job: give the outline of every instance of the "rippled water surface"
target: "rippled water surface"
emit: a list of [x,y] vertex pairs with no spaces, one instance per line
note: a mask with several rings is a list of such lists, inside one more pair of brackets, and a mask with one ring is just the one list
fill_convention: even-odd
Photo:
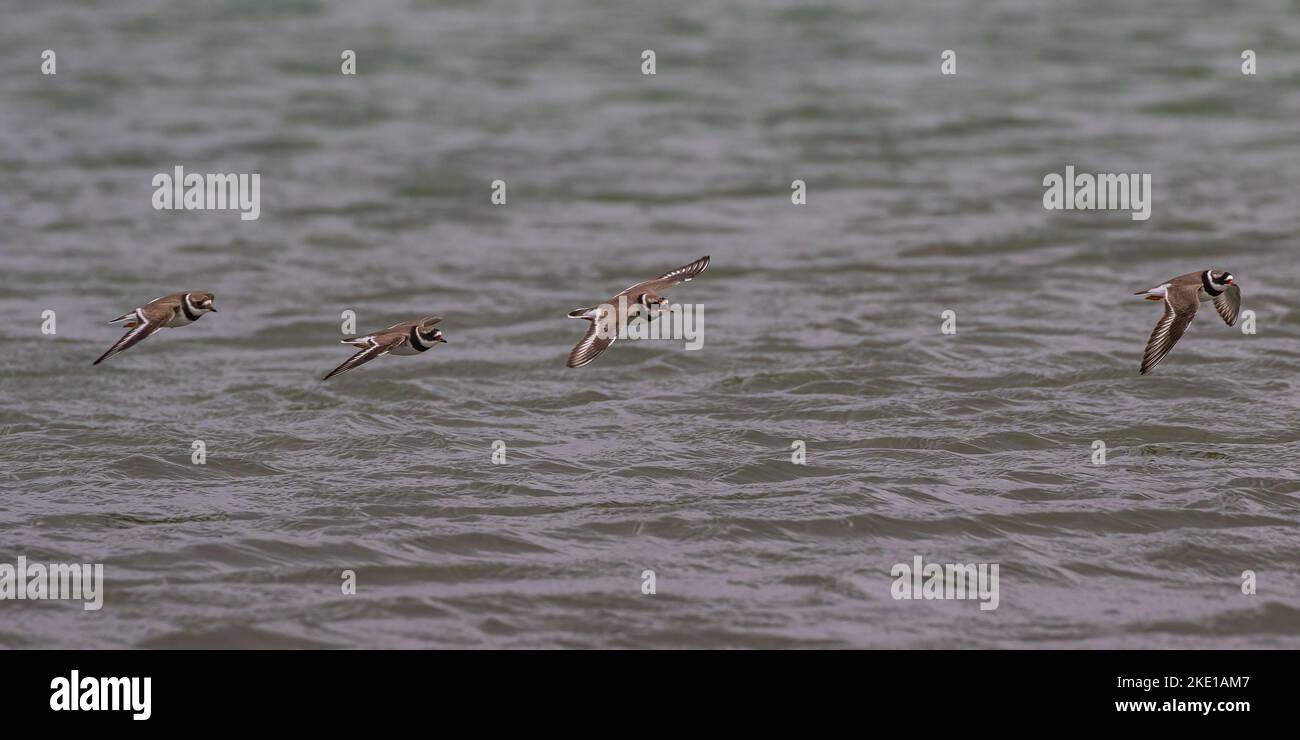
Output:
[[[726,2],[158,2],[0,5],[0,430],[0,561],[104,562],[108,584],[101,612],[65,602],[0,601],[0,645],[14,647],[1256,647],[1300,645],[1300,431],[1297,427],[1300,11],[1292,4]],[[584,369],[563,366],[583,328],[564,314],[707,253],[712,267],[670,297],[704,305],[705,347],[624,342]],[[1254,336],[1226,327],[1207,307],[1154,375],[1136,374],[1158,307],[1131,294],[1168,277],[1212,267],[1233,271],[1258,322]],[[1120,212],[1046,212],[1041,179],[1069,164],[1087,172],[1150,172],[1155,188],[1150,221]],[[153,210],[151,178],[178,165],[194,172],[260,172],[262,216]],[[437,312],[449,342],[420,357],[387,357],[322,384],[317,379],[349,354],[338,342],[342,311],[355,310],[362,331]],[[1000,605],[892,599],[890,568],[918,556],[935,563],[999,563]],[[221,312],[160,334],[98,368],[89,364],[120,335],[104,322],[164,292],[211,289]],[[957,76],[938,74],[943,49],[957,51]],[[341,50],[356,50],[358,75],[339,74]],[[1241,75],[1241,50],[1257,51],[1259,74]],[[38,74],[45,48],[57,51],[57,76]],[[640,74],[642,49],[657,51],[657,75]],[[793,179],[807,181],[808,204],[790,204]],[[494,179],[507,181],[507,205],[490,204]],[[358,594],[341,594],[341,571],[356,571]],[[57,311],[57,335],[40,333],[43,310]],[[190,464],[192,441],[206,443],[207,465]],[[1107,465],[1091,465],[1094,439],[1107,444]],[[791,464],[793,441],[806,442],[807,465]],[[955,311],[957,334],[939,332],[943,311]],[[1244,570],[1257,574],[1258,594],[1240,591]],[[491,464],[493,441],[506,443],[507,464]],[[640,593],[645,569],[655,571],[657,594]]]

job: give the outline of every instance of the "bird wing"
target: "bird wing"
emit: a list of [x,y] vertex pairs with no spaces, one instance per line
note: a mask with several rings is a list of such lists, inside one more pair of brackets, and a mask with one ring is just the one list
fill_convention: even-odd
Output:
[[[128,324],[131,328],[123,336],[91,365],[96,365],[130,348],[165,326],[171,315],[167,316],[165,320],[158,320],[158,312],[145,312],[143,308],[134,312],[135,319],[133,324]],[[149,315],[153,313],[153,319]]]
[[1168,288],[1164,300],[1164,313],[1152,331],[1145,350],[1139,374],[1147,374],[1164,358],[1184,333],[1196,314],[1199,302],[1199,286],[1180,286]]
[[440,322],[441,318],[435,315],[419,319],[401,322],[394,325],[378,333],[396,333],[409,334],[412,327],[426,324],[432,325]]
[[1239,288],[1234,284],[1228,286],[1223,292],[1213,298],[1214,307],[1224,321],[1230,326],[1234,326],[1240,314],[1241,297]]
[[591,362],[612,345],[617,338],[617,333],[613,331],[598,332],[598,321],[593,321],[587,332],[577,345],[572,350],[567,361],[567,366],[571,368],[581,367]]
[[334,376],[361,365],[386,354],[407,341],[405,334],[390,334],[384,333],[360,338],[368,343],[367,347],[354,354],[322,378],[322,382],[328,380]]
[[176,317],[181,310],[181,304],[183,294],[173,294],[155,300],[137,309],[138,314],[149,323],[164,327]]
[[670,287],[689,281],[704,271],[710,263],[710,256],[706,255],[696,261],[670,271],[654,279],[635,284],[622,292],[634,296],[647,292],[657,294]]

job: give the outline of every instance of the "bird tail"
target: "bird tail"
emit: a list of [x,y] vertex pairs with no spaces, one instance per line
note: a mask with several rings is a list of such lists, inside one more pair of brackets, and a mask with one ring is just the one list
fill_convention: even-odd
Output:
[[598,307],[592,306],[594,307],[583,308],[574,310],[568,313],[568,318],[573,318],[593,320]]

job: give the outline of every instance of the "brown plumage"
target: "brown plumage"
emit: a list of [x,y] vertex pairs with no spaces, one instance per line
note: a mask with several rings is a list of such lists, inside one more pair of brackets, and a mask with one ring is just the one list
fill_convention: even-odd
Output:
[[[706,255],[698,260],[670,271],[656,278],[635,284],[615,295],[604,304],[576,310],[569,313],[568,317],[590,320],[591,325],[584,336],[568,355],[567,366],[571,368],[581,367],[591,362],[613,344],[631,317],[648,314],[652,306],[663,306],[669,302],[660,294],[668,288],[691,280],[705,270],[711,259]],[[621,297],[625,303],[620,304]]]
[[1234,326],[1240,313],[1240,290],[1229,272],[1208,270],[1179,276],[1147,290],[1134,293],[1150,300],[1164,301],[1164,312],[1149,337],[1140,368],[1140,374],[1147,374],[1164,358],[1185,332],[1196,314],[1200,303],[1208,300],[1213,302],[1216,310],[1227,325]]
[[361,349],[322,378],[323,381],[389,353],[397,355],[413,355],[422,353],[433,347],[435,343],[445,343],[442,332],[434,327],[441,321],[440,317],[432,316],[420,319],[396,324],[386,329],[370,334],[344,338],[341,342]]
[[170,294],[156,299],[109,322],[111,324],[121,322],[130,330],[92,364],[96,365],[132,347],[163,328],[188,325],[208,312],[218,312],[213,303],[214,297],[212,293],[203,291],[190,291]]

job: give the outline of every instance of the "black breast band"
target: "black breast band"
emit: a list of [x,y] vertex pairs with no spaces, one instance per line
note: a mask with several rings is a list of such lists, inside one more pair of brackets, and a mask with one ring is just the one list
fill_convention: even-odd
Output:
[[423,344],[422,343],[416,326],[412,326],[409,336],[410,343],[417,351],[422,352],[427,351],[430,347]]

